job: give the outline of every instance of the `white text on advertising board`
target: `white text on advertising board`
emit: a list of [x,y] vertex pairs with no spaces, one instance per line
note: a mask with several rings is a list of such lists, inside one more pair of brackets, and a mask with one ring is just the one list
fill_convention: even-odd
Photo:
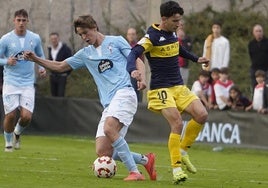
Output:
[[[199,134],[196,140],[196,141],[203,142],[215,143],[234,144],[241,144],[240,133],[239,126],[236,124],[232,125],[231,123],[210,123],[206,122],[204,125],[203,129]],[[184,120],[184,125],[185,125],[189,122],[185,121]]]

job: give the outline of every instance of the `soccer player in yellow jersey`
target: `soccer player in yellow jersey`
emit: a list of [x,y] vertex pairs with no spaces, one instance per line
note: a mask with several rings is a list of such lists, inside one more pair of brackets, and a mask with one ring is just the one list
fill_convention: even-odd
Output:
[[[181,165],[184,164],[189,172],[196,173],[197,170],[190,161],[187,152],[188,148],[193,144],[208,116],[208,114],[205,108],[197,96],[190,91],[184,84],[180,72],[178,65],[178,56],[189,59],[200,64],[208,64],[209,60],[204,57],[198,57],[185,49],[178,43],[178,39],[175,33],[184,12],[177,2],[171,1],[163,3],[160,7],[161,20],[160,24],[154,24],[150,27],[145,35],[132,50],[128,57],[127,69],[131,74],[131,76],[139,80],[139,75],[143,75],[145,70],[137,70],[135,64],[136,59],[143,53],[146,55],[151,69],[151,78],[150,89],[147,94],[148,102],[148,109],[162,114],[169,123],[171,132],[170,133],[168,143],[168,147],[171,161],[171,165],[173,169],[173,180],[175,184],[177,184],[187,179],[187,175],[182,169]],[[187,125],[184,136],[182,138],[181,135],[183,126],[181,114],[183,112],[189,113],[192,117],[192,118]]]

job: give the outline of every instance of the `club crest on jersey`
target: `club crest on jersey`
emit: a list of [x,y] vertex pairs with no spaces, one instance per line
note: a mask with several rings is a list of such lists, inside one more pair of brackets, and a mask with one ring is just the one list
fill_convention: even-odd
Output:
[[105,72],[105,71],[110,69],[113,68],[113,62],[111,60],[107,59],[102,59],[104,60],[101,60],[98,66],[98,70],[100,74],[101,73]]

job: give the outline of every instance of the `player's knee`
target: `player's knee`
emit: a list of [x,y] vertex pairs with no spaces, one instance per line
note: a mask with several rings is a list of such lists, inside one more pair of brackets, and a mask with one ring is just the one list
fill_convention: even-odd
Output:
[[32,116],[26,115],[22,115],[20,118],[20,125],[22,126],[26,126],[30,123],[32,118],[30,117]]
[[113,132],[110,126],[109,125],[105,125],[104,128],[104,133],[109,139],[110,137],[110,136],[112,133]]
[[113,137],[113,136],[117,134],[119,130],[117,128],[113,122],[108,122],[110,121],[106,122],[103,129],[104,133],[110,140],[114,140],[112,139]]
[[205,110],[204,110],[199,113],[198,114],[196,118],[196,121],[200,123],[200,124],[204,124],[207,120],[208,116],[208,112]]

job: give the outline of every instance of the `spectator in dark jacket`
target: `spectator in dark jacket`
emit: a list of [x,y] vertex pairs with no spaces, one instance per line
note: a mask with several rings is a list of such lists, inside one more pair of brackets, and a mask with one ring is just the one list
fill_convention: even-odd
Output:
[[[48,47],[48,58],[49,60],[58,61],[62,61],[71,56],[72,54],[71,49],[64,43],[60,41],[60,38],[58,33],[54,32],[49,35],[51,46]],[[67,80],[67,78],[70,73],[70,71],[62,73],[52,72],[51,71],[50,78],[50,83],[51,95],[57,97],[64,97],[65,95],[65,91]]]
[[263,29],[261,25],[257,24],[253,27],[253,33],[254,39],[249,42],[248,47],[249,54],[251,61],[250,73],[251,77],[252,87],[252,92],[257,84],[255,77],[255,72],[258,70],[263,70],[267,75],[268,69],[268,40],[264,35]]

